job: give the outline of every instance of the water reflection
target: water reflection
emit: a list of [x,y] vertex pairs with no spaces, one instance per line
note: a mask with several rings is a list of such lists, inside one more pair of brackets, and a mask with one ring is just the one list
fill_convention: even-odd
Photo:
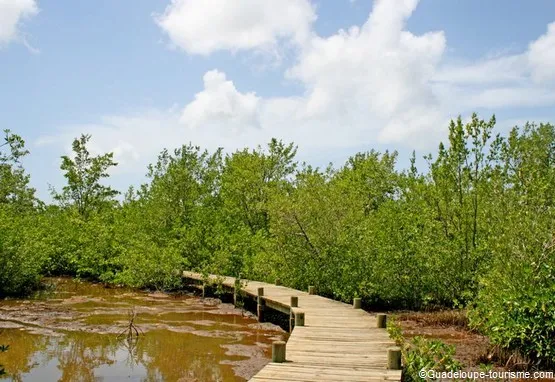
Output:
[[[61,280],[55,295],[31,301],[0,301],[0,340],[0,344],[10,344],[9,351],[0,355],[0,364],[4,365],[8,376],[5,380],[22,381],[114,381],[124,379],[134,381],[241,381],[249,378],[268,362],[270,345],[273,340],[284,336],[277,328],[261,330],[252,317],[244,317],[232,307],[213,301],[202,301],[190,296],[151,295],[129,291],[109,290],[90,284]],[[136,338],[116,337],[125,327],[130,305],[137,311],[136,325],[145,333]]]

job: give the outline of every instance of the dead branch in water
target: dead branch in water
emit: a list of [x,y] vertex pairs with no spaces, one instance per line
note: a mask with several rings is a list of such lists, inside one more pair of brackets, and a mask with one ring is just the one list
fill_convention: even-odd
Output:
[[118,339],[124,336],[125,336],[126,339],[131,340],[135,337],[138,338],[140,334],[143,334],[142,330],[135,325],[135,320],[137,316],[137,314],[134,307],[128,312],[128,323],[126,328],[120,333],[119,333],[117,337]]

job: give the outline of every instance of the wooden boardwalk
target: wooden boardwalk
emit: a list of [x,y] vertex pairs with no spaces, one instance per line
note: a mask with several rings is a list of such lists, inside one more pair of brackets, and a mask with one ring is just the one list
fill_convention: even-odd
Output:
[[[394,342],[390,339],[385,329],[378,328],[376,317],[360,309],[355,309],[350,305],[316,295],[281,286],[249,280],[242,290],[249,296],[258,298],[259,288],[263,288],[263,299],[266,306],[286,314],[304,312],[305,316],[304,326],[295,326],[286,345],[286,363],[269,363],[249,381],[255,382],[305,381],[401,381],[401,370],[387,370],[388,358],[388,348],[395,346]],[[236,280],[231,277],[223,277],[223,286],[228,290],[233,290]],[[183,278],[202,282],[202,275],[184,271]],[[298,307],[290,308],[291,296],[298,296]],[[217,276],[211,276],[212,280]]]

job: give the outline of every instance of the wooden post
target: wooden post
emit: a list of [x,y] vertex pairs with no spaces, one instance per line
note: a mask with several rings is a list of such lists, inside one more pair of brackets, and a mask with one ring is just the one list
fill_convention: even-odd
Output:
[[275,279],[275,284],[276,286],[280,286],[281,284],[281,280],[278,278]]
[[263,322],[264,320],[265,301],[263,298],[264,294],[264,290],[263,286],[258,288],[257,305],[257,314],[259,322]]
[[295,326],[304,326],[305,320],[305,314],[306,313],[297,311],[297,312],[294,313],[295,317]]
[[290,299],[290,324],[290,331],[291,333],[295,325],[295,315],[292,308],[298,307],[298,296],[291,296]]
[[353,308],[356,309],[361,309],[361,298],[354,298],[353,301]]
[[387,315],[382,313],[378,314],[377,315],[377,327],[380,328],[386,328],[387,322]]
[[395,370],[400,370],[401,368],[401,349],[398,347],[391,347],[387,349],[388,353],[388,369]]
[[314,286],[310,286],[309,285],[308,290],[309,295],[313,295],[317,293],[315,293],[315,288]]
[[282,363],[286,361],[286,342],[282,341],[276,341],[272,343],[272,362],[278,363]]

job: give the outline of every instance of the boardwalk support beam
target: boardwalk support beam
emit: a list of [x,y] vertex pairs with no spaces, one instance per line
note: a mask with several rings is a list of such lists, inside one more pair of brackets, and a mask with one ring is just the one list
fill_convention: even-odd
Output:
[[388,348],[388,369],[393,370],[400,370],[401,368],[401,351],[400,347],[390,347],[392,348]]
[[264,290],[263,286],[258,288],[257,305],[257,313],[258,321],[263,323],[264,319],[265,301],[263,297],[264,295]]
[[282,341],[276,341],[272,343],[272,362],[278,363],[282,363],[286,361],[286,342]]
[[238,307],[239,299],[239,294],[236,288],[234,288],[233,293],[233,303],[235,307]]
[[354,298],[353,301],[353,308],[356,309],[361,309],[361,298]]
[[378,314],[377,315],[377,327],[380,328],[386,328],[387,324],[387,315],[385,314],[380,314],[382,313]]

